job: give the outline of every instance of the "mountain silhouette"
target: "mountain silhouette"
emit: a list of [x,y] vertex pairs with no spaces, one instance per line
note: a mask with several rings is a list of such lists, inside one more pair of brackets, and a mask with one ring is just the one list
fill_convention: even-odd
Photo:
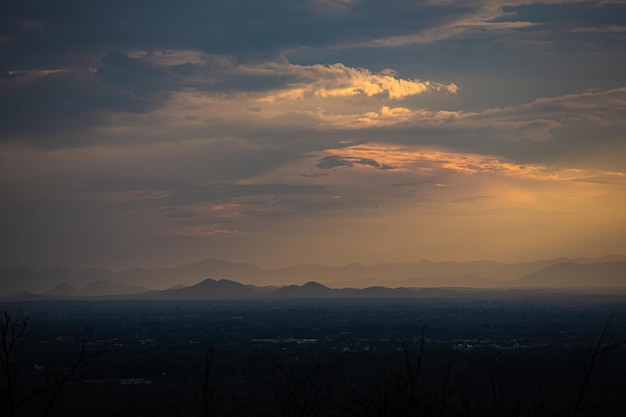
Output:
[[218,280],[207,278],[199,283],[189,287],[171,289],[167,290],[152,291],[137,295],[132,298],[145,299],[182,300],[206,300],[249,299],[259,295],[252,287],[233,281],[224,279]]
[[509,282],[509,286],[516,287],[540,288],[551,287],[586,288],[595,287],[626,287],[626,262],[605,262],[582,265],[570,262],[552,265],[541,270],[530,274],[519,279]]
[[331,297],[336,295],[336,291],[319,283],[311,281],[301,286],[293,285],[286,286],[278,289],[270,295],[274,298],[316,298]]
[[125,295],[141,293],[148,291],[148,289],[144,287],[130,286],[106,280],[98,280],[88,284],[75,294],[73,295],[88,296],[97,296],[120,295]]
[[[571,260],[564,258],[507,264],[490,261],[456,262],[436,262],[425,260],[414,263],[384,263],[367,266],[355,263],[338,267],[306,264],[281,269],[267,270],[245,263],[238,263],[215,259],[209,259],[175,268],[148,269],[138,268],[115,272],[99,269],[76,270],[57,268],[39,271],[22,268],[0,268],[0,296],[21,292],[29,292],[37,294],[72,295],[72,288],[83,288],[77,296],[100,296],[116,294],[129,295],[140,291],[137,287],[143,287],[157,292],[169,289],[181,290],[194,287],[202,277],[218,277],[222,280],[255,286],[247,289],[253,292],[260,291],[267,295],[273,292],[269,287],[301,286],[305,288],[285,288],[277,295],[290,294],[295,297],[306,296],[322,296],[331,288],[363,288],[374,287],[397,288],[436,288],[457,287],[461,288],[562,287],[596,287],[626,286],[623,280],[626,255],[610,255],[599,258],[578,258]],[[227,289],[217,287],[208,292],[214,292],[216,297],[244,294],[246,290],[239,288],[230,295]],[[194,297],[201,289],[196,288],[180,293],[162,293],[168,297]],[[324,288],[306,283],[316,283]],[[339,296],[331,292],[325,295]]]
[[55,295],[73,296],[78,294],[79,290],[76,288],[64,282],[55,286],[46,292],[46,294]]

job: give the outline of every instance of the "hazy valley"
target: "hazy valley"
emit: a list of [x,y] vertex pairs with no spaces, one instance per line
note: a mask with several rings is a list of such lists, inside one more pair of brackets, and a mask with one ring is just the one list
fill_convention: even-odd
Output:
[[209,259],[175,268],[153,269],[138,268],[115,272],[101,269],[74,270],[70,269],[50,269],[39,271],[28,269],[0,268],[0,295],[6,300],[44,298],[52,299],[119,296],[136,299],[209,299],[294,298],[347,297],[396,298],[421,297],[425,289],[444,288],[487,289],[542,289],[546,290],[569,289],[591,289],[595,291],[626,288],[626,256],[616,255],[599,258],[554,259],[508,264],[490,261],[458,262],[434,262],[425,260],[415,263],[331,266],[304,264],[282,269],[268,270],[249,264]]

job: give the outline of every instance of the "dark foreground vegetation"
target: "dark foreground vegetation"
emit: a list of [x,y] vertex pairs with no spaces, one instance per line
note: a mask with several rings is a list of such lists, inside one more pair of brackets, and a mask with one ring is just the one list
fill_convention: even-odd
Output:
[[1,317],[1,416],[469,416],[623,416],[626,409],[626,350],[623,343],[626,326],[626,301],[621,297],[537,297],[525,296],[491,299],[475,294],[466,298],[405,300],[311,300],[256,302],[99,301],[4,303]]

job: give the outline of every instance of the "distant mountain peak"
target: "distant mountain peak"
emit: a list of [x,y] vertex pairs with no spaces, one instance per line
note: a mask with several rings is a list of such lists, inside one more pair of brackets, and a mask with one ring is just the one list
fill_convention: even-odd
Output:
[[98,296],[121,295],[135,294],[147,291],[147,288],[127,285],[114,282],[107,280],[96,280],[84,286],[79,292],[80,295],[87,296]]
[[[27,290],[35,294],[45,294],[51,291],[61,294],[72,292],[81,287],[76,296],[106,295],[135,293],[142,289],[159,291],[170,289],[175,283],[198,292],[199,280],[204,277],[219,277],[219,281],[209,278],[203,285],[211,289],[206,292],[216,291],[218,281],[221,295],[228,286],[233,287],[231,293],[235,294],[238,284],[279,287],[291,284],[298,284],[288,290],[311,294],[328,292],[330,288],[362,288],[370,286],[422,288],[429,287],[472,287],[476,288],[565,286],[606,287],[610,285],[626,287],[623,278],[626,274],[619,264],[626,262],[626,255],[607,255],[600,257],[557,258],[513,263],[502,263],[487,260],[460,262],[421,260],[417,262],[365,264],[354,263],[338,266],[327,266],[319,264],[302,264],[278,269],[264,269],[248,263],[240,263],[212,258],[174,268],[136,268],[116,272],[100,269],[90,269],[76,270],[64,268],[37,270],[21,268],[0,268],[0,296]],[[537,273],[544,276],[519,280]],[[70,285],[57,287],[62,284]]]
[[63,282],[55,286],[46,292],[47,294],[54,295],[74,295],[78,293],[79,291],[78,289],[74,287],[67,283]]
[[192,286],[190,287],[193,288],[210,285],[214,285],[217,281],[211,278],[206,278]]
[[314,281],[309,281],[301,286],[301,288],[308,289],[328,289],[330,288],[318,282]]
[[513,286],[534,288],[538,287],[585,288],[601,287],[605,288],[612,287],[626,287],[626,262],[615,261],[581,264],[569,261],[556,264],[550,265],[540,270],[527,275],[521,278],[510,282]]

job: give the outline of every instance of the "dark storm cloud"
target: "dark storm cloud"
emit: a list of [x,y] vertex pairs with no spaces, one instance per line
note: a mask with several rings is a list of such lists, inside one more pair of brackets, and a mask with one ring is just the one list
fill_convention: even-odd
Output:
[[254,0],[241,0],[210,2],[200,0],[179,2],[161,1],[136,1],[82,2],[67,0],[52,2],[5,2],[1,7],[3,35],[14,38],[7,51],[9,59],[16,63],[30,65],[51,55],[79,53],[104,53],[117,49],[135,48],[146,49],[188,47],[214,54],[234,54],[241,58],[273,56],[293,46],[324,46],[352,40],[361,40],[410,33],[456,19],[478,8],[468,2],[454,7],[441,7],[429,2],[420,3],[410,0],[399,0],[382,3],[378,1],[366,0],[347,5],[345,10],[332,10],[332,4],[312,1],[273,0],[261,2]]
[[317,178],[325,176],[327,174],[316,173],[314,174],[301,174],[302,177],[307,178]]
[[[176,126],[177,132],[147,129],[135,132],[121,130],[112,135],[98,131],[97,127],[111,127],[116,115],[147,113],[166,105],[174,92],[189,91],[202,92],[223,98],[234,98],[239,94],[253,94],[268,91],[300,82],[315,82],[321,73],[308,71],[299,66],[238,67],[226,59],[213,59],[204,55],[200,62],[171,65],[160,64],[150,61],[150,57],[134,58],[120,52],[111,52],[102,57],[95,68],[89,71],[76,69],[15,71],[3,75],[5,83],[0,85],[0,106],[4,116],[0,127],[11,134],[0,135],[0,140],[23,140],[44,148],[69,146],[102,142],[124,142],[137,141],[140,137],[158,140],[206,136],[207,128],[212,132],[257,138],[261,135],[271,136],[271,142],[280,141],[283,135],[293,136],[293,130],[281,132],[279,127],[264,126],[261,130],[249,120],[224,121],[210,116],[203,119],[193,114],[181,116],[184,121],[199,123]],[[283,118],[298,117],[311,123],[316,121],[309,115],[284,113]],[[259,113],[261,108],[252,108],[253,113]],[[90,132],[73,133],[90,128]]]
[[353,163],[339,156],[333,155],[331,156],[327,156],[320,159],[316,166],[321,169],[331,169],[339,167],[349,167],[353,166]]
[[381,163],[373,159],[369,158],[363,158],[347,157],[332,155],[321,158],[315,166],[321,169],[331,169],[339,167],[352,167],[356,165],[361,165],[370,166],[382,170],[387,170],[395,168],[387,164]]
[[557,27],[566,28],[584,26],[597,26],[622,25],[626,20],[626,7],[618,2],[607,2],[601,5],[594,1],[568,5],[566,13],[564,12],[563,5],[558,3],[552,4],[544,4],[540,3],[534,4],[521,5],[514,7],[505,7],[505,11],[513,11],[518,19],[542,23],[549,23],[553,27]]
[[[111,118],[111,112],[137,113],[150,111],[166,100],[168,92],[195,89],[218,93],[263,91],[284,85],[294,80],[294,74],[237,74],[231,66],[252,59],[273,59],[289,48],[304,46],[322,46],[413,32],[459,18],[471,11],[471,6],[446,8],[406,1],[381,4],[372,0],[353,3],[344,11],[329,13],[330,3],[279,1],[260,2],[251,0],[224,2],[187,1],[182,3],[143,1],[81,2],[64,0],[56,2],[3,2],[0,6],[0,76],[8,82],[0,84],[0,110],[3,116],[0,127],[6,134],[0,135],[3,140],[21,140],[45,147],[62,146],[103,141],[91,132],[71,135],[72,129],[106,126]],[[225,66],[218,62],[184,63],[163,67],[128,55],[138,51],[161,51],[166,49],[202,51],[206,53],[231,57],[232,63]],[[21,83],[16,78],[27,76],[32,79]]]
[[114,52],[103,56],[100,66],[96,72],[96,78],[100,80],[105,84],[142,96],[158,91],[166,90],[176,87],[176,79],[168,76],[167,72],[154,66],[137,59],[133,59],[123,53],[118,52]]
[[[139,97],[127,94],[122,90],[107,87],[92,78],[70,73],[58,73],[41,76],[20,86],[9,89],[0,89],[0,111],[2,115],[1,128],[6,131],[45,132],[84,127],[105,122],[109,111],[119,111],[133,113],[145,112],[152,108],[151,103]],[[28,75],[19,73],[5,78],[6,82],[20,82],[20,77],[27,77]],[[4,140],[12,138],[2,135]]]
[[[55,134],[81,128],[109,125],[112,113],[126,113],[135,114],[148,112],[156,108],[164,98],[160,93],[180,87],[179,80],[157,67],[129,57],[121,53],[114,52],[106,55],[102,58],[95,73],[79,69],[41,71],[16,71],[4,76],[5,88],[0,85],[0,110],[3,116],[0,128],[12,133],[2,136],[0,140],[10,140],[25,137],[29,133],[35,133],[28,140],[35,140],[40,147],[64,146],[70,144],[89,144],[93,142],[83,135],[77,139],[67,134],[54,138]],[[52,136],[54,143],[49,143]]]
[[[2,28],[0,34],[0,71],[4,80],[15,79],[0,85],[1,140],[19,140],[48,148],[107,142],[128,142],[138,140],[138,136],[154,140],[205,136],[207,131],[246,137],[245,128],[255,140],[264,134],[273,142],[282,134],[237,122],[205,121],[203,126],[180,126],[176,132],[155,132],[103,134],[96,128],[110,126],[114,113],[129,114],[147,113],[166,103],[171,93],[190,90],[220,94],[252,93],[272,90],[302,80],[297,73],[270,71],[235,71],[236,65],[258,59],[275,58],[286,50],[307,46],[320,47],[366,43],[371,40],[416,34],[467,19],[488,7],[486,2],[463,2],[439,5],[435,2],[402,0],[385,2],[370,0],[346,3],[273,1],[260,3],[252,0],[210,3],[198,0],[181,3],[157,1],[86,3],[65,0],[57,2],[12,2],[0,5]],[[220,55],[220,59],[205,56],[202,61],[162,66],[150,60],[150,53],[168,49],[191,50]],[[610,23],[625,10],[616,6],[594,7],[590,4],[572,6],[576,11],[568,21],[571,29],[584,22],[584,11],[594,9],[594,24]],[[514,14],[500,17],[498,21],[528,20],[541,21],[542,6],[516,6],[506,9]],[[480,55],[477,70],[511,58],[496,54],[488,46],[489,60]],[[467,42],[456,41],[458,54],[445,53],[445,62],[437,64],[437,72],[450,67],[451,55],[461,57]],[[354,58],[368,61],[369,54],[381,63],[379,56],[360,49]],[[193,114],[180,117],[189,122],[204,120]],[[434,47],[421,60],[442,54]],[[29,82],[17,82],[17,78],[33,77]],[[42,74],[43,69],[63,71]],[[445,131],[438,128],[436,135],[445,135]],[[149,55],[137,55],[138,51]]]
[[[327,13],[327,5],[311,2],[272,1],[268,2],[246,1],[219,2],[190,1],[181,3],[144,1],[80,2],[66,0],[52,3],[42,1],[26,2],[5,2],[0,5],[0,72],[4,78],[29,74],[36,79],[23,83],[12,82],[11,89],[0,87],[0,109],[6,117],[0,127],[11,134],[1,135],[2,139],[18,139],[39,142],[43,140],[19,133],[48,131],[63,132],[53,140],[60,146],[86,140],[65,134],[68,129],[90,126],[106,125],[110,120],[110,111],[137,113],[152,110],[167,98],[167,92],[190,88],[214,92],[263,91],[289,83],[294,76],[286,74],[235,74],[231,65],[182,63],[165,68],[128,56],[129,52],[174,49],[188,49],[232,57],[233,64],[254,56],[261,58],[274,57],[291,47],[328,45],[404,33],[462,16],[469,9],[419,6],[407,1],[395,1],[392,7],[381,7],[379,2],[367,1],[352,4],[345,13]],[[41,73],[60,69],[74,72]],[[412,9],[410,14],[402,12],[408,8]]]
[[426,184],[430,184],[433,182],[428,180],[426,181],[417,181],[413,182],[401,183],[392,184],[392,187],[411,187]]
[[202,62],[192,63],[188,62],[175,65],[164,66],[146,61],[146,57],[142,58],[133,58],[122,52],[112,52],[103,56],[100,65],[95,74],[95,78],[105,85],[129,92],[135,95],[145,97],[158,92],[177,91],[184,89],[194,89],[222,93],[265,91],[279,87],[296,80],[296,77],[283,74],[240,74],[236,73],[233,63],[227,60],[213,62],[209,57],[205,56]]

